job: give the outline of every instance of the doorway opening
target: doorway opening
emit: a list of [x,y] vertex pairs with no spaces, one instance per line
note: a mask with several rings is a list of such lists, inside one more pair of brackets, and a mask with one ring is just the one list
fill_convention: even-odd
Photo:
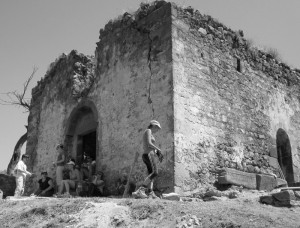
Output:
[[285,178],[288,184],[289,185],[295,182],[294,179],[293,165],[291,147],[289,138],[287,134],[284,130],[280,128],[277,132],[276,137],[277,150],[278,160],[280,167]]
[[81,103],[78,107],[73,110],[68,121],[66,137],[65,140],[65,144],[69,153],[69,157],[75,159],[77,164],[82,164],[85,160],[86,157],[90,157],[94,161],[96,161],[98,155],[97,154],[98,143],[97,136],[97,128],[98,124],[97,120],[98,118],[96,109],[93,103],[85,101]]
[[77,147],[77,156],[76,162],[77,160],[80,164],[81,163],[85,160],[86,160],[86,157],[90,157],[92,160],[92,161],[96,160],[96,131],[92,131],[92,132],[81,135],[78,135],[78,137],[77,142],[78,140]]

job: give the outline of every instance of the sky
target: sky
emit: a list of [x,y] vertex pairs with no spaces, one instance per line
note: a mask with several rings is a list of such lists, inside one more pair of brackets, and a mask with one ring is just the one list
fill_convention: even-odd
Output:
[[[2,99],[6,98],[4,93],[16,90],[22,92],[23,84],[32,72],[34,66],[38,69],[28,89],[26,97],[31,98],[31,90],[44,75],[50,64],[62,53],[68,53],[74,49],[88,55],[93,55],[99,38],[99,30],[110,20],[126,12],[134,12],[139,6],[142,0],[50,0],[0,0],[0,95]],[[204,14],[208,14],[234,30],[243,30],[245,38],[252,40],[256,46],[276,48],[284,62],[293,67],[300,68],[300,62],[298,56],[300,52],[300,32],[299,28],[300,20],[300,0],[173,0],[180,6],[191,6]],[[17,141],[25,132],[28,115],[23,109],[14,106],[0,105],[0,170],[6,169],[13,152],[14,147]]]

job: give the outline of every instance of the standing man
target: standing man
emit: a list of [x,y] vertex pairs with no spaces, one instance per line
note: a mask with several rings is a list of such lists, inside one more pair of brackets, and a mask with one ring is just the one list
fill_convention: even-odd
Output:
[[56,147],[56,149],[58,152],[57,160],[55,164],[56,164],[56,184],[59,189],[59,185],[60,186],[63,179],[63,172],[65,163],[64,146],[62,144],[58,144]]
[[22,196],[24,192],[24,188],[27,174],[28,175],[30,176],[33,174],[27,171],[27,167],[25,163],[27,163],[29,156],[25,154],[23,154],[21,159],[17,164],[15,168],[16,183],[16,187],[14,195],[16,197]]

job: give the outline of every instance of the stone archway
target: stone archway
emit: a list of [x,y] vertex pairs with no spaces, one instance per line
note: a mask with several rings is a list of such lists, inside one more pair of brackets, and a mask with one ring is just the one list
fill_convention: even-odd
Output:
[[66,145],[69,157],[73,158],[79,163],[83,162],[84,155],[90,156],[94,160],[96,160],[98,155],[98,149],[99,147],[97,135],[98,135],[98,113],[96,107],[92,101],[86,100],[79,103],[77,107],[72,111],[68,120],[66,130],[65,136],[65,140],[64,144]]
[[288,184],[289,185],[293,183],[294,183],[294,176],[293,167],[292,154],[290,142],[289,138],[287,134],[284,130],[280,128],[277,132],[276,137],[277,152],[278,156],[278,161],[284,175]]

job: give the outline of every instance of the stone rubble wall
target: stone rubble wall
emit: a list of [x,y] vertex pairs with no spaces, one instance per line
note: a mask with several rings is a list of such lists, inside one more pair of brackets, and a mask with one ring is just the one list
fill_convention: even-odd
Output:
[[[248,172],[261,173],[273,173],[278,174],[275,164],[277,159],[276,144],[276,132],[280,127],[288,133],[292,149],[295,177],[295,181],[299,181],[300,156],[298,139],[300,131],[299,76],[299,71],[292,70],[284,64],[277,62],[272,56],[255,49],[249,49],[244,38],[208,16],[202,15],[191,8],[183,9],[174,5],[172,11],[173,19],[172,29],[174,81],[175,157],[175,188],[177,192],[190,191],[196,188],[211,185],[216,181],[216,176],[222,168],[229,167]],[[238,59],[240,60],[241,72],[237,70]]]

